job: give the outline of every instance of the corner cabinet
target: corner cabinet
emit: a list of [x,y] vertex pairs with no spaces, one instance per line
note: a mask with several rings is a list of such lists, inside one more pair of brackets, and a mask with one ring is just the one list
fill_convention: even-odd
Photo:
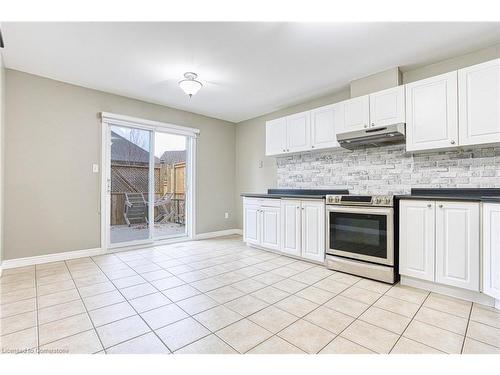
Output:
[[402,275],[474,291],[479,291],[480,264],[480,203],[474,202],[430,201],[420,200],[400,200],[400,241],[399,245],[400,265],[400,274]]
[[460,145],[471,145],[500,142],[500,59],[499,59],[458,70],[459,114]]
[[483,203],[483,219],[482,217],[483,228],[483,293],[488,295],[500,301],[500,203]]
[[457,75],[457,71],[406,84],[406,131],[407,135],[406,146],[407,151],[411,151],[428,150],[458,146],[458,122]]

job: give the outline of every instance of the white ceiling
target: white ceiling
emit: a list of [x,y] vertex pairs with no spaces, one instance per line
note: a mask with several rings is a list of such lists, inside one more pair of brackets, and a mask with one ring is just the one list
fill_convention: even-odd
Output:
[[[6,67],[83,86],[165,105],[234,122],[238,122],[333,92],[345,86],[352,80],[396,66],[404,69],[441,60],[500,42],[500,23],[238,23],[170,23],[10,23],[1,23],[5,43],[4,58]],[[204,85],[201,91],[190,100],[176,85],[186,71],[195,71]]]

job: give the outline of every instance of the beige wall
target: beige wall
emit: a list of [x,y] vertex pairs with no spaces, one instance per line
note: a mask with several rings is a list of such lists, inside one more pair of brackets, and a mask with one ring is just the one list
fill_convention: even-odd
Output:
[[[276,158],[265,157],[265,121],[286,115],[347,99],[351,96],[348,88],[335,94],[299,105],[288,108],[239,123],[236,132],[236,185],[235,200],[236,224],[238,228],[242,228],[242,212],[240,193],[245,192],[264,192],[269,188],[276,187]],[[424,66],[403,70],[402,74],[403,84],[433,76],[500,57],[500,44],[461,56]],[[372,91],[375,86],[380,89],[384,88],[390,78],[394,81],[394,74],[389,70],[354,82],[354,93],[365,94]],[[263,168],[259,168],[259,163],[263,161]]]
[[[5,214],[8,219],[5,223],[5,259],[9,259],[100,247],[100,217],[98,212],[100,196],[100,174],[92,174],[92,164],[100,162],[101,135],[99,113],[103,111],[199,128],[201,132],[198,142],[196,231],[201,233],[234,228],[235,154],[235,124],[191,113],[80,87],[20,72],[6,69],[5,189]],[[230,212],[230,219],[224,219],[224,212]]]

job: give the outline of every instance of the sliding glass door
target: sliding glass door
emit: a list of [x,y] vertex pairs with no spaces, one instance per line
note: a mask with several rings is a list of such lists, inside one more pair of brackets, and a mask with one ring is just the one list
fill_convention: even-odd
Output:
[[151,223],[149,209],[151,203],[150,190],[152,131],[148,130],[121,126],[111,125],[110,129],[110,204],[109,217],[110,221],[109,236],[110,245],[122,243],[141,242],[151,239],[150,228]]
[[157,131],[155,134],[154,149],[155,159],[155,182],[154,224],[153,237],[156,239],[162,239],[186,235],[186,181],[187,159],[187,150],[188,140],[186,136],[173,134]]
[[192,208],[190,184],[193,174],[194,137],[159,127],[137,126],[118,121],[103,121],[103,140],[107,146],[103,151],[104,167],[103,203],[105,208],[105,221],[102,226],[106,237],[102,240],[109,248],[136,245],[185,236],[192,234]]

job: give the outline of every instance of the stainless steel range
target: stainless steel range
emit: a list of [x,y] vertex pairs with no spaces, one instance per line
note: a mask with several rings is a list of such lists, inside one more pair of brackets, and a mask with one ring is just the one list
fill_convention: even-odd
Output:
[[393,284],[396,280],[395,266],[394,213],[394,201],[392,196],[327,195],[326,200],[327,227],[326,234],[326,264],[328,268],[377,280]]

